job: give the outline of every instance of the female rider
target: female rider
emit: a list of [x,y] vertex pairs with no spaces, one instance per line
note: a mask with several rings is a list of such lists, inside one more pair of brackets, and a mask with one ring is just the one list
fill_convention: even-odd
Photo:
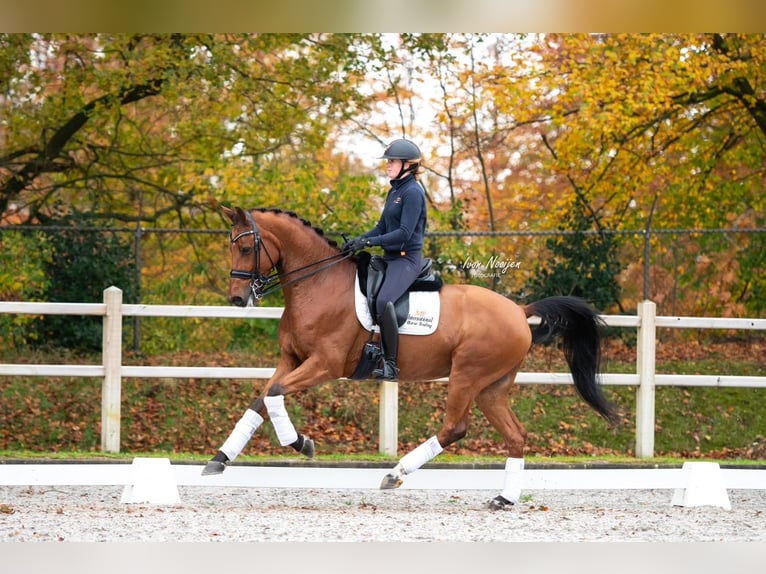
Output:
[[384,360],[382,369],[373,370],[373,378],[392,380],[398,379],[399,371],[397,363],[398,347],[398,327],[394,306],[395,301],[407,290],[417,277],[422,267],[422,252],[427,221],[427,214],[424,191],[418,180],[421,158],[421,153],[417,145],[407,139],[396,139],[386,148],[381,159],[387,159],[387,173],[391,185],[379,220],[375,226],[365,233],[346,242],[342,247],[342,251],[355,251],[370,246],[380,246],[384,252],[383,260],[387,263],[387,271],[376,301],[376,320],[381,332],[381,343]]

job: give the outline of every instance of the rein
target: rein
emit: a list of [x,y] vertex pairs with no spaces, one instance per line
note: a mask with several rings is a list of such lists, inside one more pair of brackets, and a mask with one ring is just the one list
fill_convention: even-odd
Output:
[[[244,211],[251,226],[250,230],[240,233],[230,239],[232,244],[237,242],[240,238],[250,235],[254,236],[255,266],[253,272],[235,269],[230,270],[230,278],[251,280],[250,291],[256,302],[261,300],[265,296],[312,276],[353,256],[352,252],[341,252],[296,269],[287,273],[281,274],[277,271],[268,275],[260,273],[260,256],[262,247],[271,264],[271,268],[275,268],[276,264],[262,241],[255,219],[249,211]],[[286,277],[305,271],[323,263],[327,263],[309,272],[284,282]]]

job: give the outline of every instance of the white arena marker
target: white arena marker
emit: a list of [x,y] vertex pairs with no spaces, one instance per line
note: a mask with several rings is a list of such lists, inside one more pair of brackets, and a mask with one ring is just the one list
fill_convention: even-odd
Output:
[[181,502],[174,473],[168,458],[134,458],[131,467],[131,481],[125,486],[120,503],[178,504]]
[[690,507],[703,506],[716,506],[731,511],[731,505],[719,464],[712,462],[685,462],[682,469],[685,477],[685,488],[676,488],[671,504],[675,506],[686,506]]

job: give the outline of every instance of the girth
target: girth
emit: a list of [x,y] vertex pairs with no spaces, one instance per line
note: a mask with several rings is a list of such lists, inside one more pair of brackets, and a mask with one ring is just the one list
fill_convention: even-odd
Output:
[[[385,278],[387,265],[383,258],[371,255],[368,251],[361,251],[357,253],[358,259],[358,273],[360,289],[365,296],[370,313],[373,319],[376,315],[376,304],[377,296]],[[419,275],[408,289],[395,303],[395,307],[398,325],[401,327],[406,321],[409,313],[409,291],[439,291],[444,283],[441,278],[433,269],[433,261],[429,258],[425,258]]]

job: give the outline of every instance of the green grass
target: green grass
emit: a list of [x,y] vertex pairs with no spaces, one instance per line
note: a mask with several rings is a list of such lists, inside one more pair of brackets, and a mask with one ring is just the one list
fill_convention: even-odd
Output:
[[[204,464],[210,459],[209,455],[185,453],[170,451],[104,453],[73,451],[44,452],[24,450],[0,450],[0,461],[7,462],[16,460],[49,462],[62,461],[75,461],[96,463],[103,462],[118,462],[129,463],[135,458],[169,458],[173,463]],[[659,467],[679,467],[688,459],[684,457],[674,457],[662,456],[649,459],[637,459],[631,456],[606,455],[601,457],[583,456],[560,456],[552,457],[530,456],[525,458],[526,467],[543,466],[587,467],[602,466]],[[237,458],[236,464],[249,465],[281,465],[286,464],[297,465],[368,464],[384,466],[396,464],[398,457],[371,453],[355,454],[330,454],[318,454],[313,460],[293,454],[271,455],[243,455]],[[443,465],[468,466],[503,466],[506,456],[482,456],[454,454],[445,452],[427,466]],[[727,461],[713,458],[703,457],[699,461],[714,461],[726,465],[762,467],[766,464],[766,459],[736,459]]]

